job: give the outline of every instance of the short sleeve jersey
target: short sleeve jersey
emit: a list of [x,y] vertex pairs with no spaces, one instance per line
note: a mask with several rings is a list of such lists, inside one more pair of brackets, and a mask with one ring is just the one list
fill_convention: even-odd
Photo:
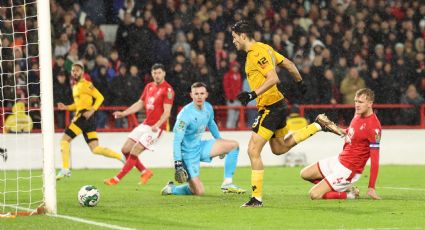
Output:
[[363,117],[356,115],[352,120],[347,130],[347,134],[345,138],[345,143],[342,151],[339,156],[339,161],[346,167],[352,170],[357,173],[362,173],[365,165],[370,156],[370,149],[378,149],[379,151],[379,146],[381,138],[381,125],[379,120],[375,114],[373,114],[367,117]]
[[99,93],[97,89],[96,89],[90,81],[88,81],[83,78],[82,78],[73,86],[72,91],[73,97],[76,108],[77,113],[83,110],[91,110],[94,103],[94,96]]
[[[140,98],[143,102],[145,106],[146,118],[143,123],[144,124],[152,126],[159,120],[164,111],[164,104],[173,104],[174,96],[174,91],[172,87],[165,81],[158,85],[154,82],[147,84],[144,89]],[[167,125],[165,121],[160,128],[165,129]]]
[[[247,77],[248,82],[251,90],[255,90],[261,86],[266,80],[266,75],[269,71],[274,69],[277,65],[283,61],[285,57],[277,52],[270,46],[266,44],[259,42],[255,42],[250,49],[247,54],[247,60],[245,66],[245,70]],[[273,104],[279,100],[283,99],[283,95],[278,89],[276,85],[274,85],[264,93],[258,96],[257,101],[257,106],[260,108]]]

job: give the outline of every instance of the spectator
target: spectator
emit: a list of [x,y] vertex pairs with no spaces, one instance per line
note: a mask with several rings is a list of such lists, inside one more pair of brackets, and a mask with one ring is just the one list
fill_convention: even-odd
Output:
[[410,84],[407,89],[405,93],[406,94],[403,94],[400,100],[402,104],[408,104],[413,105],[416,107],[414,108],[402,109],[401,112],[401,119],[400,123],[406,125],[419,125],[419,106],[425,102],[424,98],[420,95],[417,92],[415,85],[411,84]]
[[7,117],[5,123],[4,128],[4,132],[7,133],[30,133],[33,127],[33,122],[30,116],[27,115],[27,110],[26,112],[25,104],[22,102],[17,102],[12,108],[12,114]]
[[[360,77],[357,68],[353,67],[351,67],[348,73],[341,82],[340,91],[342,95],[342,102],[343,104],[347,104],[354,105],[354,98],[357,90],[361,89],[366,87],[365,81]],[[353,115],[354,111],[353,109],[347,109],[343,112],[343,116],[345,124],[348,125],[348,123]]]
[[[225,74],[223,78],[223,85],[225,96],[227,106],[241,106],[241,102],[237,99],[237,95],[241,92],[242,86],[242,81],[240,71],[240,67],[238,63],[233,63]],[[239,109],[227,109],[227,117],[226,128],[233,129],[237,127],[237,122],[239,119]]]
[[[54,104],[56,105],[57,103],[72,104],[73,102],[72,94],[72,90],[70,84],[70,83],[66,76],[66,73],[62,71],[62,72],[57,73],[54,78],[55,78],[53,90],[53,94]],[[56,125],[57,128],[61,128],[62,129],[66,127],[65,120],[65,111],[55,111]]]

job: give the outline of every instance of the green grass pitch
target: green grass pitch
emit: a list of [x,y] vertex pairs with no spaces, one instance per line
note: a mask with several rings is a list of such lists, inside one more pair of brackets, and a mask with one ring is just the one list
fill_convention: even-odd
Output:
[[[364,197],[367,188],[369,168],[368,167],[358,185],[361,191],[361,198],[357,200],[329,200],[311,201],[308,196],[308,190],[313,185],[298,178],[300,168],[266,167],[264,183],[264,208],[244,209],[238,207],[249,199],[250,192],[241,195],[233,194],[222,194],[220,188],[223,172],[223,168],[211,168],[205,167],[201,169],[201,176],[207,193],[202,197],[190,196],[161,196],[160,191],[167,181],[173,177],[174,169],[154,169],[154,177],[144,186],[138,186],[138,173],[134,170],[116,186],[105,186],[102,180],[115,174],[118,170],[72,170],[72,177],[57,182],[58,214],[132,229],[425,229],[425,174],[425,166],[381,166],[377,184],[377,192],[384,200],[376,201]],[[0,229],[105,229],[104,227],[71,221],[66,219],[46,216],[35,216],[31,217],[18,217],[14,219],[0,219]],[[88,183],[97,186],[101,194],[101,200],[96,208],[81,207],[77,200],[77,193],[80,187]],[[248,189],[250,185],[250,167],[237,168],[234,183]]]

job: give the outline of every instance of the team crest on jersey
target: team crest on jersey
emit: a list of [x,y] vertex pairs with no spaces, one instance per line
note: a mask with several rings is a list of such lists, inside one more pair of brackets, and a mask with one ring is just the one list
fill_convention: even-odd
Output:
[[375,129],[375,137],[376,143],[380,143],[381,136],[380,131],[379,129]]

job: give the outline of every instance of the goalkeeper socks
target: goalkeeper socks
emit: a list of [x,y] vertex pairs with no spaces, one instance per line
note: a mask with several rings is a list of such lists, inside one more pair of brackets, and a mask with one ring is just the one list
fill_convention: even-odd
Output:
[[120,160],[120,162],[122,158],[121,154],[118,153],[108,148],[103,147],[99,146],[98,146],[93,149],[93,153],[96,154],[102,155],[110,158],[114,158]]
[[322,198],[325,199],[347,199],[347,193],[345,192],[340,192],[330,191],[332,192],[328,192],[324,194]]
[[236,168],[238,157],[239,152],[239,148],[236,148],[232,150],[226,155],[224,167],[224,178],[232,178],[234,174]]
[[258,200],[261,201],[262,199],[263,181],[264,174],[264,170],[252,170],[251,178],[252,192],[252,197],[254,197]]
[[[135,166],[140,172],[143,172],[146,168],[141,162],[139,158]],[[130,155],[130,153],[123,153],[123,155],[124,155],[126,159],[128,159]]]
[[63,140],[60,143],[61,147],[62,163],[62,168],[65,169],[69,169],[70,167],[70,142]]
[[181,185],[173,187],[172,192],[173,195],[191,195],[193,194],[190,189],[188,184],[183,184],[185,185]]
[[313,123],[305,127],[295,131],[292,135],[294,139],[297,144],[305,140],[311,136],[313,135],[320,130],[316,125],[316,124]]
[[136,164],[138,160],[138,156],[137,156],[130,154],[125,164],[122,168],[120,172],[118,173],[116,177],[121,180]]

